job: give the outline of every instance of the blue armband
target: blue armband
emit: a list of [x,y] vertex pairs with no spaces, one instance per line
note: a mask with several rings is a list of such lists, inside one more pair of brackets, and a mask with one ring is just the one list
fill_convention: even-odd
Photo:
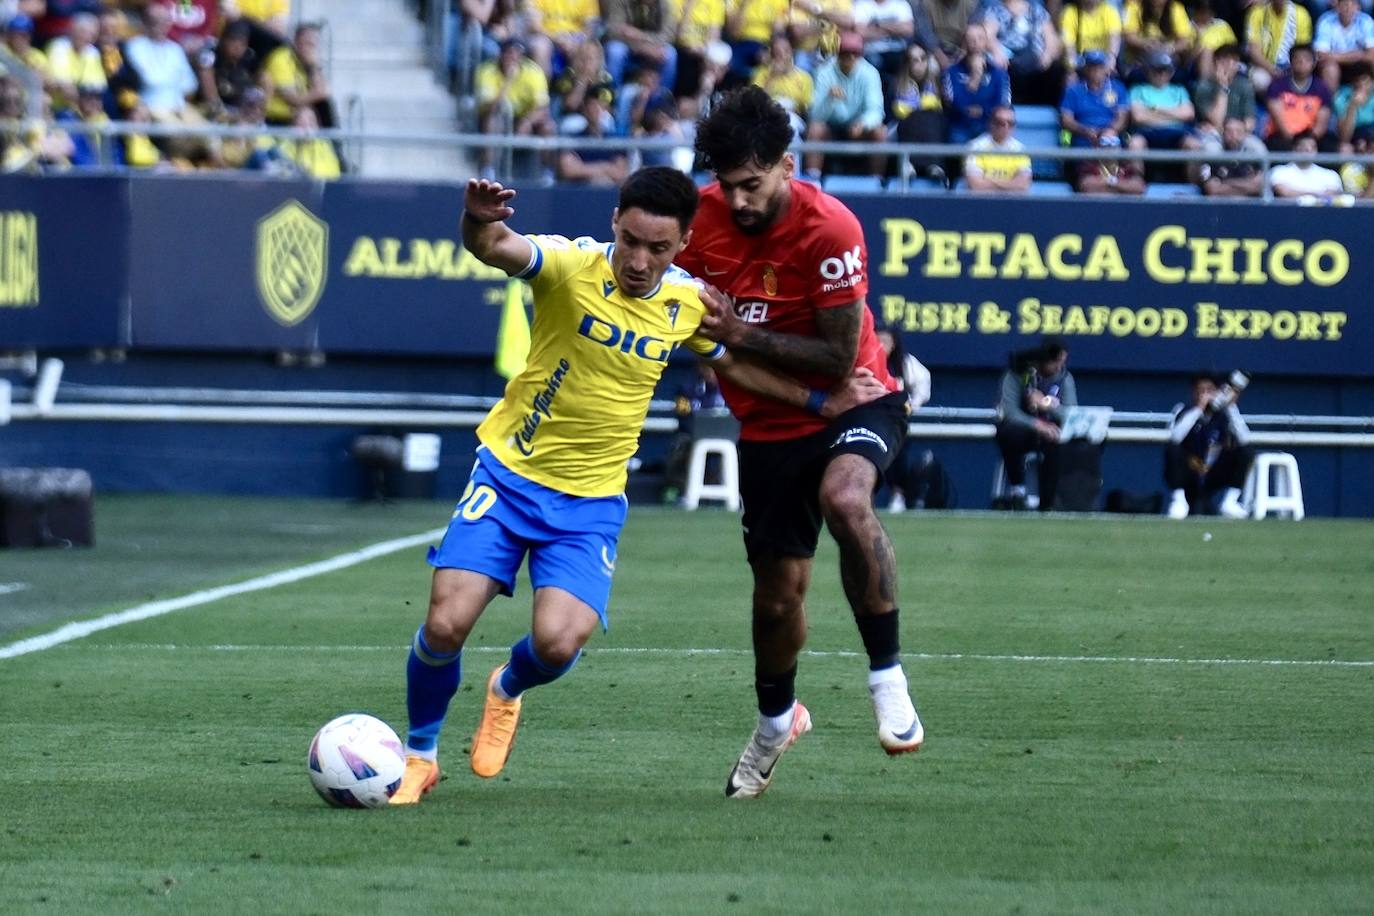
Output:
[[827,392],[812,389],[805,406],[807,411],[816,415],[821,415],[824,406],[828,398]]

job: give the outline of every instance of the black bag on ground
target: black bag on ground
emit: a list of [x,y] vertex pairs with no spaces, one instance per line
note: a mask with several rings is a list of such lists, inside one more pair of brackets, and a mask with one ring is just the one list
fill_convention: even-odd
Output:
[[1055,509],[1066,511],[1087,512],[1095,510],[1102,484],[1101,467],[1102,446],[1084,439],[1076,439],[1059,445],[1059,476]]

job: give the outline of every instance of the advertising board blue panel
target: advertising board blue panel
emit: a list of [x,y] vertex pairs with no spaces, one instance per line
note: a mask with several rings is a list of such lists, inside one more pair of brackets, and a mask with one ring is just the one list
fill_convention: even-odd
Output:
[[1048,333],[1067,340],[1076,366],[1102,369],[1165,370],[1242,366],[1277,374],[1367,375],[1374,371],[1368,355],[1374,342],[1374,264],[1367,241],[1374,232],[1374,210],[1076,200],[1062,203],[963,197],[888,198],[849,201],[865,226],[870,256],[870,303],[881,320],[902,327],[913,351],[932,364],[976,367],[1000,364],[1009,350],[1026,346]]
[[52,178],[39,181],[16,176],[0,176],[0,349],[39,347],[113,347],[128,342],[123,338],[126,279],[128,207],[125,182],[110,178]]

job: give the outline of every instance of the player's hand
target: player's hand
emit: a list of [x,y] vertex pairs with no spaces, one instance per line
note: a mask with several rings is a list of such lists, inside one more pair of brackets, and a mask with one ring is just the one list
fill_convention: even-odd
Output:
[[739,319],[735,311],[733,297],[708,284],[701,290],[700,297],[707,310],[701,319],[700,332],[708,338],[724,344],[728,347],[739,344],[747,325]]
[[887,386],[878,380],[869,369],[860,367],[831,390],[821,410],[821,417],[830,419],[858,406],[868,403],[891,393]]
[[464,195],[464,211],[474,220],[484,223],[503,221],[508,219],[516,213],[509,203],[516,195],[516,190],[505,188],[498,182],[485,179],[469,179]]

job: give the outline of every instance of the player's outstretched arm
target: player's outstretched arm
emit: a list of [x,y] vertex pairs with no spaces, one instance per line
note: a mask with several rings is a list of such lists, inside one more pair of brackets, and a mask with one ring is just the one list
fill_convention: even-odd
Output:
[[710,286],[702,291],[701,298],[707,309],[701,324],[702,334],[735,350],[746,351],[789,371],[823,373],[843,378],[854,367],[857,357],[865,303],[861,299],[844,306],[816,310],[817,338],[773,331],[741,321],[736,315],[731,298]]
[[868,369],[861,368],[848,375],[828,393],[809,388],[798,381],[745,356],[728,352],[710,364],[719,375],[752,392],[814,413],[828,419],[855,407],[891,393]]
[[505,221],[516,212],[509,204],[516,195],[516,190],[503,187],[500,183],[484,179],[470,179],[466,187],[461,225],[464,247],[483,263],[502,270],[510,275],[519,274],[529,266],[532,255],[532,242],[507,227]]

